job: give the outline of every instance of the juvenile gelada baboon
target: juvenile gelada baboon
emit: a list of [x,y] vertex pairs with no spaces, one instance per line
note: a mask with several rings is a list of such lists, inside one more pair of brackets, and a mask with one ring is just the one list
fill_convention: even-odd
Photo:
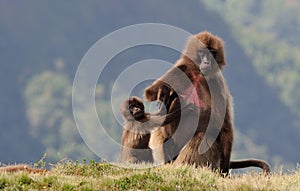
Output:
[[152,151],[149,147],[150,134],[156,127],[167,124],[179,117],[181,112],[184,114],[192,111],[194,107],[191,105],[186,107],[181,111],[180,109],[164,116],[151,115],[150,113],[145,113],[144,105],[140,98],[133,96],[124,101],[120,109],[125,121],[123,129],[122,140],[122,146],[119,161],[123,163],[126,162],[134,163],[147,162],[152,162]]
[[[226,64],[224,54],[223,42],[220,38],[205,31],[190,37],[188,41],[185,49],[181,57],[172,68],[145,90],[145,97],[150,101],[161,100],[166,106],[170,106],[169,112],[179,109],[182,104],[192,103],[199,108],[198,123],[195,131],[191,139],[185,141],[184,145],[178,143],[180,136],[174,136],[174,132],[177,130],[179,122],[184,120],[184,128],[188,132],[189,126],[190,118],[185,118],[177,119],[167,125],[159,127],[150,137],[150,148],[161,148],[153,150],[154,161],[168,160],[174,158],[174,164],[189,164],[197,166],[210,166],[215,169],[219,169],[221,173],[228,174],[230,168],[243,168],[253,166],[262,168],[265,172],[270,173],[270,166],[264,161],[254,159],[252,160],[230,161],[233,142],[233,115],[232,98],[224,78],[221,71]],[[180,153],[174,157],[174,153],[170,147],[166,149],[161,145],[169,139],[173,139],[173,145],[180,145]],[[179,97],[171,100],[174,90]],[[187,77],[190,81],[186,83],[182,76]],[[166,157],[171,154],[171,158]]]

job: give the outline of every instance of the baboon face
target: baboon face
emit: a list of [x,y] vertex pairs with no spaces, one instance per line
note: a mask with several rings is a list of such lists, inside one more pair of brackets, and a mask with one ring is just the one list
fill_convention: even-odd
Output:
[[144,106],[142,100],[135,96],[133,96],[128,99],[129,100],[124,101],[120,108],[121,113],[126,121],[134,121],[145,117]]
[[129,100],[129,103],[128,108],[130,112],[131,115],[137,120],[143,118],[144,118],[145,114],[144,110],[144,106],[142,102],[141,101],[136,99],[137,98],[133,98]]
[[199,68],[202,74],[205,76],[212,72],[213,68],[215,68],[216,63],[215,62],[216,51],[212,49],[208,50],[210,49],[203,48],[205,49],[201,49],[197,50],[198,60]]

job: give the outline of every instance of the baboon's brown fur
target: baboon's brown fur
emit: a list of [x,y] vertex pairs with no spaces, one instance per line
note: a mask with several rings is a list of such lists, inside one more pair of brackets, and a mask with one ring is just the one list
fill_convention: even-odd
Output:
[[[188,41],[187,45],[181,57],[173,67],[164,75],[145,90],[145,97],[150,101],[161,100],[168,104],[171,100],[168,99],[174,88],[179,96],[172,102],[169,113],[178,109],[182,100],[188,103],[190,102],[181,97],[185,94],[189,87],[194,86],[196,92],[197,102],[194,98],[193,104],[197,105],[200,109],[199,121],[196,131],[191,139],[187,141],[174,162],[174,164],[189,164],[197,166],[204,166],[208,165],[227,174],[230,168],[235,168],[253,166],[257,166],[262,168],[269,173],[269,165],[263,161],[256,160],[236,161],[230,162],[230,158],[233,144],[233,115],[232,98],[224,78],[221,72],[218,68],[222,69],[226,64],[224,54],[223,42],[219,37],[215,36],[206,31],[192,36]],[[160,127],[155,132],[151,134],[150,141],[150,146],[153,150],[154,162],[166,162],[168,159],[168,153],[173,152],[167,150],[162,146],[164,142],[172,137],[174,145],[178,145],[178,141],[181,136],[174,137],[174,132],[177,130],[179,121],[184,121],[184,127],[187,131],[191,122],[189,118],[183,118],[174,121],[168,125]],[[199,68],[201,63],[197,51],[207,48],[211,52],[215,53],[213,58],[216,59],[212,63],[210,72],[204,76]],[[207,143],[212,142],[211,146],[205,153],[199,154],[199,148],[201,142]],[[208,125],[211,120],[213,127],[204,137]],[[190,81],[183,80],[180,76],[180,72],[186,75]],[[212,131],[219,132],[216,136],[215,142]],[[212,94],[215,97],[212,99]],[[219,121],[219,126],[214,124],[218,124]]]

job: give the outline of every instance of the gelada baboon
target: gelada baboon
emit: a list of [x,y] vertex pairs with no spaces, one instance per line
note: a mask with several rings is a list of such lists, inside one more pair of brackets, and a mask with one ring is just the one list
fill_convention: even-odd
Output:
[[125,124],[123,128],[122,141],[122,145],[120,157],[119,162],[129,162],[133,163],[146,162],[152,162],[152,152],[149,146],[150,133],[158,126],[165,125],[173,121],[180,116],[181,112],[184,114],[192,111],[195,107],[191,104],[187,106],[181,111],[180,109],[164,116],[151,115],[150,113],[145,113],[144,105],[140,98],[133,96],[124,101],[120,109],[123,116],[125,120]]
[[[269,166],[266,162],[258,160],[230,161],[233,141],[233,115],[232,98],[226,83],[220,70],[226,65],[224,54],[223,42],[220,38],[205,31],[190,37],[182,56],[170,70],[145,90],[145,97],[150,101],[161,100],[166,106],[170,106],[169,113],[181,107],[180,104],[192,103],[200,109],[199,119],[196,131],[193,132],[193,137],[183,146],[173,164],[191,164],[197,166],[210,166],[215,169],[219,169],[223,173],[228,174],[229,168],[241,168],[255,166],[262,168],[267,174],[270,170]],[[176,120],[168,125],[161,127],[152,134],[150,140],[150,147],[159,149],[154,149],[153,152],[154,161],[167,158],[168,153],[175,154],[161,146],[167,139],[174,139],[173,144],[177,144],[178,138],[173,135],[177,128],[180,121],[184,120],[184,129],[189,129],[189,118],[182,118]],[[190,83],[185,83],[179,73],[184,73],[189,79]],[[175,90],[178,96],[175,100],[169,99]]]

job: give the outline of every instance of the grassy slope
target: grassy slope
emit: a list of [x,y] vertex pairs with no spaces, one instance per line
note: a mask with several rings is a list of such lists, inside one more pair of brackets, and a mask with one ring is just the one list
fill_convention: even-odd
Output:
[[0,172],[0,190],[89,190],[294,190],[300,190],[300,173],[299,169],[291,174],[282,174],[276,173],[269,176],[260,175],[255,173],[250,173],[242,175],[233,175],[228,178],[223,178],[210,170],[190,167],[186,166],[176,167],[168,165],[157,168],[145,169],[128,169],[117,167],[104,163],[93,163],[83,165],[76,163],[67,163],[63,165],[58,165],[45,174],[30,174],[26,172],[8,173]]

